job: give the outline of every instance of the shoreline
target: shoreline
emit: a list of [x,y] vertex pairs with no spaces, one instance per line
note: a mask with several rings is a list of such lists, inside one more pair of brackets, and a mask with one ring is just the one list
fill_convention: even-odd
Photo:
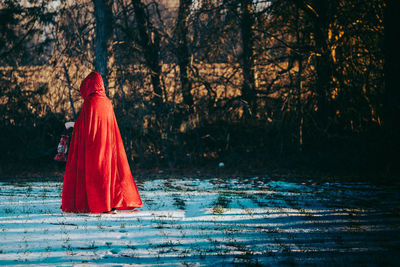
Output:
[[[216,167],[202,166],[203,167],[179,168],[136,168],[132,167],[132,175],[136,181],[142,181],[158,179],[177,179],[192,178],[201,179],[224,178],[247,178],[258,177],[273,180],[284,180],[296,182],[302,182],[311,180],[315,182],[366,182],[374,184],[390,184],[400,182],[400,176],[395,174],[371,173],[346,173],[342,171],[332,172],[334,171],[325,171],[314,169],[304,170],[281,168],[282,169],[260,168],[255,168],[243,170],[243,168]],[[55,170],[28,170],[14,171],[9,173],[5,172],[0,172],[0,182],[27,182],[50,181],[63,181],[64,171],[62,168]]]

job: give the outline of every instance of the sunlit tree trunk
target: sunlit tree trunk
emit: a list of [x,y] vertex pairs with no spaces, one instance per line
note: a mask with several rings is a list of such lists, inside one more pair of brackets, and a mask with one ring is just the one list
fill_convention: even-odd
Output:
[[[298,66],[298,70],[296,76],[296,89],[297,91],[296,98],[298,122],[298,151],[303,151],[303,133],[304,119],[302,97],[303,88],[302,84],[303,76],[303,57],[301,53],[296,52],[294,61],[295,60]],[[296,43],[301,51],[304,46],[304,42],[302,34],[301,35],[300,20],[301,18],[299,9],[297,9],[297,14],[295,28],[296,26]]]
[[319,129],[326,131],[329,124],[329,102],[333,72],[333,64],[330,50],[328,44],[329,24],[330,22],[328,16],[333,10],[328,9],[332,1],[326,0],[316,0],[309,3],[303,0],[292,0],[297,6],[305,12],[312,24],[312,30],[313,52],[315,56],[316,86],[315,90],[316,96],[316,105],[317,109],[316,114],[316,119]]
[[113,29],[112,24],[112,0],[93,0],[95,13],[96,35],[95,60],[94,65],[97,72],[101,74],[103,79],[106,90],[108,90],[108,78],[107,80],[108,70],[109,52],[111,49],[112,33]]

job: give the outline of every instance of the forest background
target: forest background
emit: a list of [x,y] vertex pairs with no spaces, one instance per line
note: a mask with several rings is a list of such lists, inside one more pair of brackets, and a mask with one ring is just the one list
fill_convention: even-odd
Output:
[[[251,175],[256,173],[309,175],[322,173],[346,176],[393,177],[399,174],[399,110],[400,92],[397,79],[399,51],[396,44],[398,15],[396,1],[372,0],[195,0],[155,1],[135,0],[31,1],[1,0],[0,9],[0,175],[4,177],[40,173],[62,172],[64,167],[53,160],[66,121],[75,120],[83,101],[79,93],[80,82],[94,69],[103,75],[107,94],[112,101],[129,160],[135,173],[145,169],[157,173],[187,171],[199,174],[223,172]],[[224,162],[224,168],[217,167]]]

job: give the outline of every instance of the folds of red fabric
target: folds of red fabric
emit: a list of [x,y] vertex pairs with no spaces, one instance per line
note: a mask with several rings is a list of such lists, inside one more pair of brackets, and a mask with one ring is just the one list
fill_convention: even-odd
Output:
[[111,102],[104,93],[104,87],[100,74],[93,72],[82,82],[80,91],[84,101],[80,114],[75,124],[71,140],[68,158],[64,177],[61,209],[66,212],[87,213],[97,213],[106,212],[112,209],[125,210],[142,207],[142,202],[135,182],[132,176],[119,130]]

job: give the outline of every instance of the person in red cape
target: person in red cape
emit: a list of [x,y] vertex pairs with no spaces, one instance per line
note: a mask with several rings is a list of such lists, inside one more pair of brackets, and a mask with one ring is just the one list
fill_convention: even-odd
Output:
[[142,207],[142,202],[135,182],[132,176],[119,130],[111,102],[105,94],[104,85],[100,74],[93,71],[83,80],[80,89],[80,93],[84,101],[80,114],[75,123],[70,144],[63,184],[61,209],[65,212],[84,213],[98,213],[109,212],[113,210],[129,210]]

